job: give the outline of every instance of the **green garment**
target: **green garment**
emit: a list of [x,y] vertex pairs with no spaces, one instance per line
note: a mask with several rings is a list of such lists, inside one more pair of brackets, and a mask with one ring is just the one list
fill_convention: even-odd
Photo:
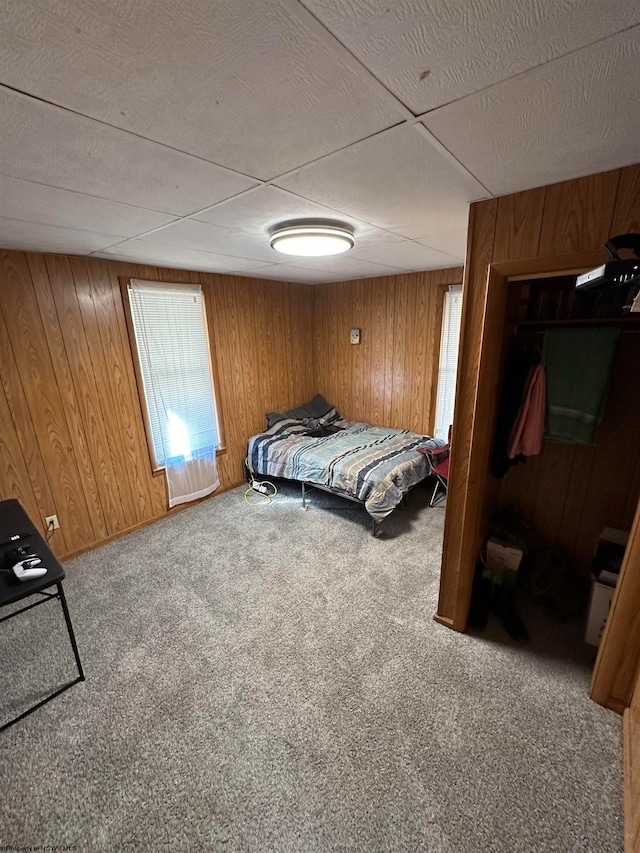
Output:
[[544,439],[548,441],[572,444],[595,444],[599,427],[604,416],[608,392],[610,367],[620,329],[615,327],[585,327],[581,328],[558,328],[545,331],[543,354],[546,372],[546,390],[547,396]]

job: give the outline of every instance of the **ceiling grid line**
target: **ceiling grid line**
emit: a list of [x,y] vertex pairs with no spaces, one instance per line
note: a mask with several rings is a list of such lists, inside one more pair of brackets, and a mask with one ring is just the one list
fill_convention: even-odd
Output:
[[323,28],[327,35],[339,44],[359,67],[379,83],[406,113],[406,121],[410,122],[417,117],[407,104],[406,104],[361,60],[349,49],[347,45],[336,36],[308,7],[303,0],[293,0],[299,5]]
[[504,83],[520,78],[548,65],[580,52],[591,48],[631,30],[640,28],[640,24],[632,24],[606,36],[596,39],[588,44],[580,46],[527,68],[512,75],[507,76],[480,88],[470,93],[440,104],[416,115],[417,122],[428,117],[431,113],[462,101],[469,97],[480,95]]
[[262,180],[254,176],[239,172],[224,165],[186,151],[158,140],[121,127],[94,117],[90,115],[20,89],[0,81],[0,88],[17,94],[43,104],[68,113],[128,135],[167,149],[228,171],[249,178],[259,184],[264,184]]

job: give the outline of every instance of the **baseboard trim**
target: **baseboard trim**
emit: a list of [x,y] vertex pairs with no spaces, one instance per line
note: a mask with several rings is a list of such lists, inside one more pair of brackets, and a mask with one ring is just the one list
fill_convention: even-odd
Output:
[[101,546],[176,514],[197,504],[214,499],[224,493],[244,484],[242,480],[219,489],[213,493],[198,500],[185,504],[179,505],[156,516],[150,518],[110,535],[82,548],[64,554],[58,558],[61,562],[74,558]]
[[454,630],[457,630],[454,625],[453,619],[443,616],[436,612],[433,617],[434,621],[447,627]]

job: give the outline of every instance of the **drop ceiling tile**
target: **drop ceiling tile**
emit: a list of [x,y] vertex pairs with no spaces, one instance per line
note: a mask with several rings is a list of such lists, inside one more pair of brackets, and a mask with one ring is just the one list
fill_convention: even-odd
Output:
[[277,181],[276,185],[405,237],[423,237],[429,231],[466,228],[469,202],[487,196],[486,190],[471,176],[464,172],[428,139],[411,125],[389,130]]
[[403,120],[405,109],[351,56],[301,4],[285,0],[191,0],[188,4],[153,0],[85,2],[79,5],[73,0],[23,0],[4,9],[0,61],[0,78],[4,83],[38,97],[197,156],[261,178],[273,177]]
[[398,237],[348,215],[344,211],[336,210],[273,186],[262,186],[241,195],[220,203],[208,210],[197,213],[190,218],[224,227],[262,236],[269,235],[274,227],[280,223],[298,219],[315,218],[342,220],[353,227],[356,237],[364,238],[373,233],[377,239],[397,240]]
[[167,244],[162,244],[136,238],[113,245],[101,252],[98,256],[127,261],[142,262],[154,265],[228,273],[241,272],[266,266],[262,263],[198,250],[192,248],[178,247]]
[[269,246],[266,236],[236,232],[209,224],[188,220],[180,221],[136,241],[140,244],[148,244],[154,247],[159,244],[222,255],[227,269],[240,259],[245,259],[276,264],[280,266],[293,266],[297,269],[318,270],[324,274],[320,277],[324,280],[327,274],[332,272],[343,274],[345,279],[361,276],[391,274],[394,270],[368,261],[366,255],[368,248],[361,248],[361,257],[353,258],[349,255],[318,258],[287,256],[278,253]]
[[337,280],[344,280],[388,275],[392,275],[399,270],[395,267],[374,263],[362,257],[353,257],[350,251],[348,254],[315,258],[296,258],[292,265],[299,269],[310,270],[335,275]]
[[0,87],[0,108],[3,118],[0,124],[0,173],[5,175],[175,215],[184,215],[204,208],[254,186],[254,180],[133,135]]
[[[366,251],[366,260],[393,268],[398,271],[419,271],[431,269],[443,269],[460,265],[463,261],[464,255],[456,256],[441,252],[431,247],[407,239],[401,243],[371,248]],[[359,257],[359,252],[354,247],[351,257],[355,259]]]
[[114,242],[114,236],[38,223],[26,222],[14,219],[0,218],[0,248],[28,251],[70,254],[77,254],[81,255],[103,249]]
[[272,186],[262,186],[244,194],[220,203],[210,209],[194,214],[191,218],[226,228],[238,230],[257,235],[268,235],[273,227],[282,222],[302,218],[318,217],[331,219],[345,216],[341,213]]
[[267,236],[238,232],[206,223],[189,219],[184,219],[140,239],[144,242],[151,242],[155,244],[164,244],[198,250],[221,255],[248,259],[265,263],[278,263],[282,257],[270,247]]
[[325,271],[308,269],[288,264],[280,264],[252,270],[246,274],[247,276],[279,281],[286,281],[304,284],[313,284],[322,283],[340,279]]
[[638,160],[640,129],[637,106],[637,82],[640,77],[640,28],[635,28],[490,88],[433,112],[423,119],[425,126],[497,196],[630,164]]
[[402,241],[402,237],[348,215],[343,212],[321,205],[272,186],[264,186],[219,204],[209,210],[197,214],[191,218],[199,221],[210,222],[226,229],[233,229],[259,238],[261,246],[268,245],[269,236],[278,224],[293,220],[312,218],[341,221],[352,227],[357,245],[361,249],[369,246]]
[[465,222],[464,227],[452,228],[443,231],[436,229],[424,235],[420,238],[416,238],[416,242],[435,248],[439,251],[458,257],[462,259],[466,256],[467,234],[467,226]]
[[133,237],[173,221],[171,216],[35,183],[20,180],[0,175],[0,215],[29,222],[56,225],[60,227],[90,231],[122,237]]
[[453,2],[446,0],[302,0],[303,4],[374,74],[404,103],[417,114],[445,104],[640,23],[640,5],[623,0],[574,0],[570,2],[541,2],[537,0],[485,0],[481,2]]

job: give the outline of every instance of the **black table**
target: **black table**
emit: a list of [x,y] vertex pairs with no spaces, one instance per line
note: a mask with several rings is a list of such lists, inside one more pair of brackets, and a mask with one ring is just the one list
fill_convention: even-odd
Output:
[[[0,732],[17,722],[77,683],[85,680],[71,621],[62,585],[65,574],[63,567],[52,553],[47,544],[17,500],[0,501],[0,577],[0,608],[35,595],[43,597],[1,618],[0,623],[51,600],[59,600],[63,611],[70,641],[74,654],[78,671],[78,677],[69,682],[9,722],[0,727]],[[43,576],[25,581],[20,581],[11,570],[12,563],[7,557],[7,553],[18,547],[27,548],[29,553],[37,555],[48,572]],[[17,535],[21,535],[20,539],[9,540]],[[55,586],[55,592],[49,590]]]

